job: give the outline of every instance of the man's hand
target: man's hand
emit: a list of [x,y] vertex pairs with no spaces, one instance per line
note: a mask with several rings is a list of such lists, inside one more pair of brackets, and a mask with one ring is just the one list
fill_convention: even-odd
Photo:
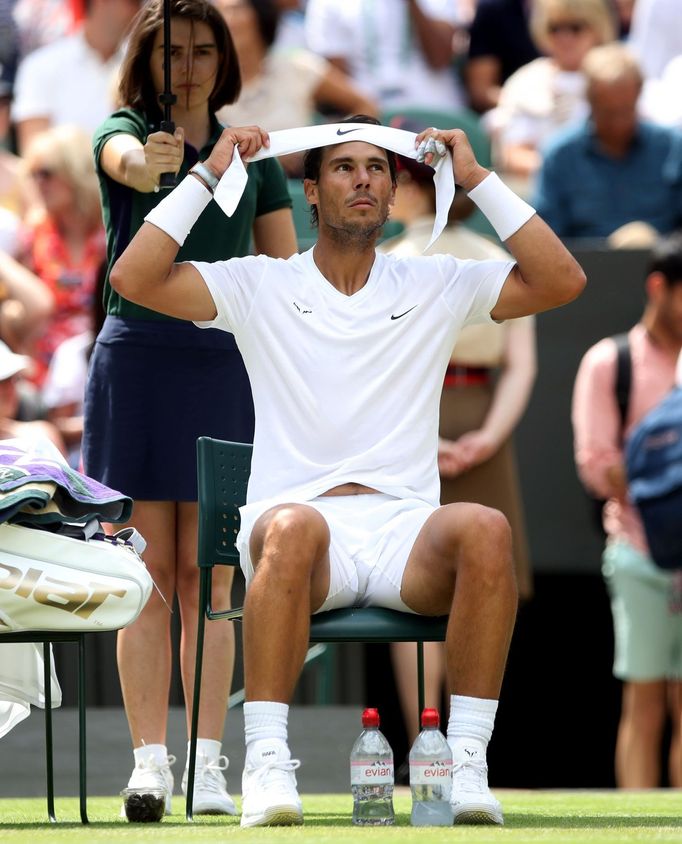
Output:
[[174,134],[166,132],[155,132],[149,135],[144,146],[144,152],[145,162],[149,176],[154,185],[158,186],[161,173],[177,173],[180,169],[184,156],[184,129],[177,127]]
[[203,163],[220,179],[231,164],[234,147],[237,146],[240,156],[245,162],[263,147],[269,147],[269,134],[257,126],[250,126],[246,127],[229,127],[224,130],[210,155]]
[[434,128],[430,128],[418,134],[415,142],[419,152],[417,159],[433,167],[440,156],[445,153],[443,145],[450,148],[452,152],[455,182],[467,191],[472,190],[491,172],[478,163],[465,133],[460,129],[441,130]]

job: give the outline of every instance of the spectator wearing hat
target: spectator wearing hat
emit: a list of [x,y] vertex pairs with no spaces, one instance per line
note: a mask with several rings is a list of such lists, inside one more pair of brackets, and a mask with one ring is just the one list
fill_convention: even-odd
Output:
[[[521,497],[511,436],[527,405],[536,373],[535,330],[533,316],[497,324],[468,326],[461,331],[452,354],[441,395],[438,463],[441,482],[441,504],[471,501],[500,510],[507,516],[512,528],[514,558],[520,600],[528,600],[532,594],[532,579]],[[396,198],[391,217],[405,224],[405,230],[400,236],[384,242],[377,249],[402,257],[421,255],[429,242],[435,214],[435,193],[432,168],[399,156]],[[459,224],[474,207],[462,191],[456,195],[450,223],[439,238],[437,245],[427,252],[449,253],[461,259],[505,259],[508,253],[491,241]],[[409,741],[415,740],[418,721],[414,668],[415,651],[412,643],[392,644],[392,658]],[[438,707],[445,679],[443,651],[440,643],[425,643],[425,683],[426,705]],[[391,125],[418,133],[424,126],[397,118]]]
[[0,341],[0,439],[18,438],[34,440],[39,439],[48,439],[64,454],[63,442],[57,430],[51,423],[41,420],[24,421],[20,418],[23,414],[22,409],[22,395],[24,384],[21,376],[30,368],[31,362],[29,357],[14,353],[4,342]]

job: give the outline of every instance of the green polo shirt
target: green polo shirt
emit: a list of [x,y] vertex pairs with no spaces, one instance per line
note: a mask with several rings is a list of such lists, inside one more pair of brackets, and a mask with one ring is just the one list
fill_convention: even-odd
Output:
[[[132,303],[113,290],[108,281],[111,268],[142,224],[149,211],[167,195],[166,191],[142,193],[118,183],[105,174],[100,165],[100,154],[106,142],[116,134],[130,134],[144,144],[149,133],[157,130],[141,112],[126,108],[113,113],[96,131],[92,141],[101,194],[103,219],[106,231],[108,264],[104,290],[104,306],[107,314],[127,318],[153,320],[168,320],[172,318]],[[177,261],[197,260],[218,261],[249,254],[253,224],[256,217],[291,206],[284,172],[276,160],[272,158],[250,164],[247,169],[248,177],[247,185],[233,216],[228,218],[214,201],[209,203],[178,253]],[[216,118],[212,117],[211,135],[208,144],[198,151],[186,142],[183,164],[177,178],[179,182],[197,161],[206,159],[219,139],[223,128]]]

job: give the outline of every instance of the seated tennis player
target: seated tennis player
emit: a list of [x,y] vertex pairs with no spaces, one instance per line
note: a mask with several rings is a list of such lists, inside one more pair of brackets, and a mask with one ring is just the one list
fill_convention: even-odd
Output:
[[[448,358],[463,325],[515,318],[563,305],[581,294],[586,278],[573,257],[533,209],[478,163],[462,130],[429,129],[415,136],[357,116],[339,124],[301,130],[294,144],[311,143],[305,159],[305,192],[320,233],[314,248],[285,260],[256,255],[215,263],[174,263],[180,245],[215,194],[237,204],[243,159],[281,153],[281,145],[257,127],[226,129],[208,159],[200,164],[152,211],[113,269],[111,284],[128,299],[171,316],[235,334],[252,384],[256,415],[252,470],[238,543],[247,584],[244,625],[246,763],[243,775],[243,826],[299,824],[304,818],[287,738],[288,706],[307,651],[310,614],[340,607],[377,606],[426,615],[450,614],[446,645],[450,709],[447,736],[454,758],[451,801],[456,824],[503,824],[502,808],[488,788],[486,757],[516,613],[517,597],[508,524],[500,512],[467,502],[440,506],[437,461],[439,399]],[[487,216],[515,260],[462,261],[449,255],[397,259],[374,251],[395,195],[395,151],[404,152],[406,142],[413,157],[437,168],[437,191],[453,178]]]

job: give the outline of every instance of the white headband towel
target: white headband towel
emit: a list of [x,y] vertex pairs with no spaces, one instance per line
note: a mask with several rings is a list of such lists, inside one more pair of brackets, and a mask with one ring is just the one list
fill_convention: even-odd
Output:
[[[255,161],[324,146],[353,141],[366,142],[416,160],[415,133],[390,127],[361,123],[339,123],[283,130],[269,133],[270,146],[261,148],[250,160]],[[434,183],[436,191],[436,215],[430,240],[426,250],[435,242],[447,224],[448,213],[455,194],[455,187],[451,152],[448,147],[447,154],[434,160]],[[214,198],[227,216],[232,216],[244,191],[247,180],[246,169],[235,146],[231,164],[222,177],[214,193]]]

